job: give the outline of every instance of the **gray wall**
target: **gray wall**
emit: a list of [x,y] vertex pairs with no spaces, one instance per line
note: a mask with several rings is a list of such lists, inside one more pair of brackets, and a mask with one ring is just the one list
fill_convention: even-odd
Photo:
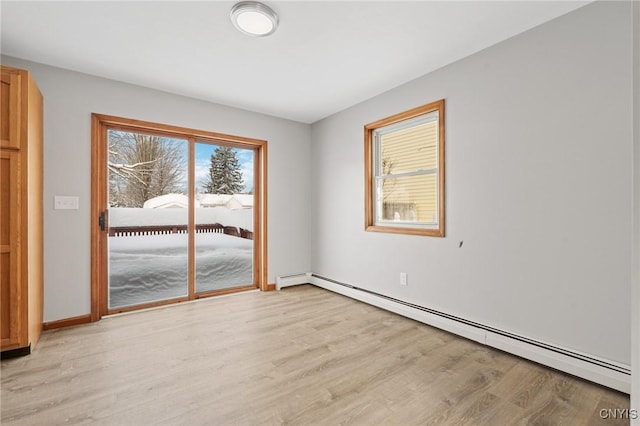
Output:
[[634,214],[634,224],[633,275],[631,304],[632,308],[632,370],[633,374],[631,398],[631,408],[635,408],[639,413],[638,417],[631,422],[635,425],[640,425],[640,2],[636,1],[633,4],[633,88],[634,104],[633,108],[634,126]]
[[[88,314],[90,310],[90,229],[91,141],[90,125],[93,112],[268,140],[268,280],[273,284],[275,276],[310,269],[310,174],[308,165],[310,160],[310,127],[307,125],[201,101],[8,57],[2,57],[2,64],[30,70],[43,93],[45,106],[44,189],[45,301],[44,320],[48,321]],[[76,195],[80,197],[80,209],[76,211],[53,210],[53,195]],[[178,72],[175,78],[182,78]]]
[[[312,270],[317,274],[539,340],[622,363],[630,364],[630,305],[632,225],[632,116],[631,3],[597,3],[587,6],[355,106],[312,125],[312,189],[313,199]],[[442,98],[446,98],[446,239],[364,232],[363,124]],[[399,272],[408,272],[409,286],[399,286]]]

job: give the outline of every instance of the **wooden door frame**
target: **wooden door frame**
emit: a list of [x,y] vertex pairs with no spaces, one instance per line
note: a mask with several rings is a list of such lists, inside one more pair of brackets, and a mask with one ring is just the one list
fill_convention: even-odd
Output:
[[[163,136],[188,140],[189,164],[194,164],[194,151],[195,143],[204,142],[225,146],[254,150],[254,266],[254,286],[225,289],[218,292],[194,295],[197,298],[243,290],[256,287],[262,291],[270,290],[267,280],[267,141],[138,120],[92,113],[92,154],[91,169],[92,173],[91,218],[91,322],[97,321],[107,313],[107,296],[106,292],[108,275],[107,232],[100,230],[99,215],[108,208],[107,191],[108,174],[107,165],[107,129],[116,129],[143,132]],[[193,266],[194,250],[193,238],[189,240],[189,286],[194,286]],[[189,225],[192,230],[194,213],[191,205],[189,213]],[[195,185],[190,185],[190,198],[194,196]],[[189,166],[189,181],[193,183],[193,172]],[[172,304],[183,299],[172,299]]]

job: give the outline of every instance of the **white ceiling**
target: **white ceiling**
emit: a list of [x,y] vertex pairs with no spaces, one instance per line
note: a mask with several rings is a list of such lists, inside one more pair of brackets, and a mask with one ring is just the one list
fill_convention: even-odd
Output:
[[275,34],[266,38],[252,38],[238,32],[229,21],[229,12],[234,2],[211,1],[75,2],[15,2],[3,0],[0,4],[2,54],[227,105],[307,123],[311,123],[584,5],[586,1],[496,1],[448,1],[372,2],[320,1],[266,1],[280,16],[280,25]]

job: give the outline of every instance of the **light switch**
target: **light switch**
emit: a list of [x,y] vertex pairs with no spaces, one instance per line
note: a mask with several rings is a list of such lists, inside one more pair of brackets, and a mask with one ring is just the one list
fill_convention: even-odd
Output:
[[79,210],[79,196],[54,196],[54,209],[59,210]]

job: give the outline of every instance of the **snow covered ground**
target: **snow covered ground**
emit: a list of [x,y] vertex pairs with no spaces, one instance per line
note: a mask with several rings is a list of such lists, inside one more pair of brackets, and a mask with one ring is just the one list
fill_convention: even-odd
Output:
[[[166,235],[115,237],[108,238],[109,250],[109,307],[114,308],[185,296],[187,291],[188,234],[170,234]],[[253,241],[218,233],[196,234],[196,292],[200,292],[251,284],[253,280]]]

